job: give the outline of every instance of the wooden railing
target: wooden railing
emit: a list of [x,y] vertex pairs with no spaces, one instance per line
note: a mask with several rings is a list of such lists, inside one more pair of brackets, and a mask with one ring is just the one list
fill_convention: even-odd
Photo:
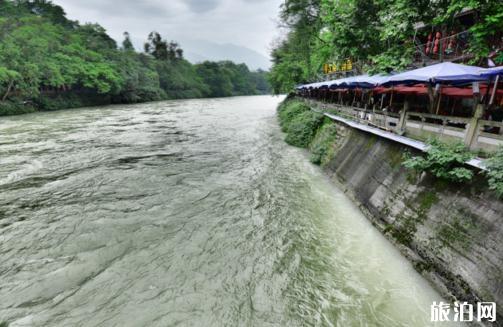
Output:
[[[323,111],[339,115],[345,118],[351,119],[363,124],[369,125],[402,135],[403,134],[414,139],[425,141],[430,138],[438,138],[446,142],[464,142],[466,146],[473,150],[477,150],[492,151],[503,145],[503,122],[490,121],[473,118],[450,116],[443,116],[433,114],[401,111],[400,114],[382,111],[376,111],[355,107],[323,102],[308,99],[306,100],[312,107],[316,107]],[[470,128],[473,124],[474,128]]]
[[474,139],[472,143],[472,147],[477,149],[481,149],[486,151],[490,151],[499,147],[503,145],[503,122],[490,121],[484,120],[479,120],[477,126]]

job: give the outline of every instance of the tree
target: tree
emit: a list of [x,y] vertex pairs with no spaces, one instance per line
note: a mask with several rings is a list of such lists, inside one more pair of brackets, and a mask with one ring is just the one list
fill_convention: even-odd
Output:
[[148,37],[148,41],[144,45],[145,54],[146,53],[151,55],[158,60],[168,60],[168,45],[166,41],[162,39],[161,35],[153,30]]
[[0,82],[2,93],[0,93],[0,99],[1,101],[5,101],[8,97],[10,93],[13,88],[15,82],[20,79],[20,74],[17,72],[0,66]]
[[170,60],[183,59],[183,50],[180,48],[178,43],[174,41],[170,41],[168,45],[168,57]]
[[122,43],[122,48],[126,51],[134,51],[134,47],[130,39],[130,35],[127,31],[123,33],[124,37],[124,39]]
[[205,68],[193,65],[183,58],[183,51],[177,42],[163,40],[159,33],[155,32],[150,33],[145,47],[146,53],[136,53],[128,33],[124,32],[124,40],[120,49],[103,27],[97,24],[81,24],[67,19],[63,9],[47,0],[0,0],[0,115],[33,111],[35,108],[25,108],[26,104],[36,106],[41,110],[50,110],[60,108],[116,102],[125,103],[176,98],[191,98],[212,95],[224,96],[238,94],[256,94],[256,84],[263,83],[264,74],[254,76],[245,65],[236,65],[232,63],[211,63]]
[[[416,32],[414,25],[420,22],[432,26],[448,25],[460,11],[470,9],[475,10],[477,19],[470,29],[471,34],[470,49],[474,63],[481,64],[491,51],[496,51],[501,41],[503,26],[503,2],[496,0],[477,1],[471,0],[348,0],[286,0],[281,8],[280,16],[282,27],[286,28],[286,33],[272,48],[273,65],[269,78],[275,93],[290,91],[294,85],[318,79],[318,73],[325,62],[339,62],[351,58],[357,70],[373,73],[404,69],[411,65],[415,48],[413,39]],[[503,54],[494,60],[503,62]]]

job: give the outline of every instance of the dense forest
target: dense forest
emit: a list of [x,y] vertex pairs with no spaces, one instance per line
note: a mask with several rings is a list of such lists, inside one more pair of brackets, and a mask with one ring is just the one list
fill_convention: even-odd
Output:
[[63,8],[45,0],[0,0],[0,115],[4,115],[110,103],[131,103],[170,99],[262,94],[270,92],[265,71],[251,72],[245,64],[236,64],[228,61],[216,62],[205,62],[194,65],[184,59],[182,50],[177,43],[163,39],[159,33],[153,32],[149,34],[142,53],[136,52],[127,31],[120,46],[107,34],[104,28],[97,24],[83,24],[67,19]]
[[[272,54],[274,64],[269,78],[275,93],[290,91],[296,84],[313,81],[319,78],[324,64],[328,62],[340,62],[351,58],[355,68],[361,72],[375,73],[382,72],[399,71],[411,66],[419,44],[413,41],[432,32],[457,33],[467,28],[466,33],[460,35],[467,38],[466,63],[482,65],[490,55],[494,55],[493,60],[496,64],[503,64],[502,38],[503,34],[503,1],[498,0],[315,0],[285,0],[281,9],[281,24],[286,34],[276,42]],[[473,20],[467,27],[459,23],[459,14],[470,14],[469,18]],[[424,26],[421,30],[417,26]]]

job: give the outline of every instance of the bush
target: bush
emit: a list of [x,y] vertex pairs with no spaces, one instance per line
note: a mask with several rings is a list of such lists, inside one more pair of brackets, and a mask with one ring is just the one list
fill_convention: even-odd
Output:
[[311,157],[310,159],[312,163],[320,165],[324,165],[330,161],[334,154],[333,145],[336,139],[337,135],[337,129],[335,124],[330,121],[331,120],[326,119],[321,127],[316,134],[316,135],[310,146],[311,153]]
[[278,114],[281,130],[287,134],[285,140],[288,144],[299,147],[307,148],[313,140],[319,127],[323,121],[323,115],[310,110],[310,107],[301,101],[291,98],[287,98],[278,108]]
[[463,182],[471,180],[473,176],[473,173],[470,169],[463,167],[466,162],[473,158],[473,154],[468,151],[462,143],[450,144],[446,144],[434,139],[428,142],[430,146],[427,150],[426,157],[419,156],[411,157],[407,155],[406,159],[403,163],[404,166],[421,172],[426,171],[439,178],[455,182]]
[[18,103],[7,101],[0,101],[0,116],[15,115],[35,112],[37,110],[30,104],[26,104]]
[[278,108],[278,115],[281,128],[283,132],[288,132],[288,128],[292,122],[294,118],[304,112],[309,112],[310,108],[305,104],[297,100],[285,100]]
[[486,160],[486,166],[488,170],[486,174],[488,178],[489,188],[495,191],[499,198],[503,198],[503,146],[498,151],[493,154],[490,158]]
[[323,115],[311,111],[307,111],[300,114],[293,119],[288,127],[287,131],[287,135],[285,140],[288,144],[293,145],[298,147],[307,148],[312,141],[315,135],[317,130],[321,124],[323,120]]

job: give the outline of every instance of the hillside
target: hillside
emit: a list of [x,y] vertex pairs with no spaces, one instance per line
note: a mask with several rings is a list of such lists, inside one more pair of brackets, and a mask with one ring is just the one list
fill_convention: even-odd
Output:
[[265,72],[251,72],[246,65],[229,62],[205,62],[194,65],[185,60],[183,51],[177,43],[164,41],[156,31],[151,33],[145,43],[145,52],[139,53],[134,50],[128,32],[124,33],[124,40],[120,48],[99,24],[83,24],[67,19],[63,8],[45,0],[21,1],[0,0],[0,115],[4,115],[110,103],[130,103],[169,99],[261,94],[269,93]]

